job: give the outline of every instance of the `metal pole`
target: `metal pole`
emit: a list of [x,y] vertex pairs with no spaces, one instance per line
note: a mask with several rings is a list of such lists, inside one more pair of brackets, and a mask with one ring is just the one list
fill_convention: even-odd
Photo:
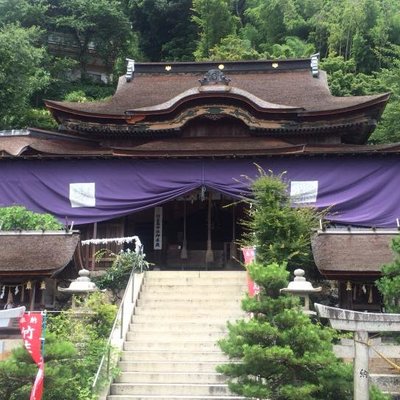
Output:
[[368,336],[368,332],[364,331],[354,331],[354,345],[355,349],[354,368],[354,400],[369,400],[369,355]]
[[120,338],[123,339],[124,323],[124,304],[125,306],[124,301],[121,305],[121,313],[120,330]]

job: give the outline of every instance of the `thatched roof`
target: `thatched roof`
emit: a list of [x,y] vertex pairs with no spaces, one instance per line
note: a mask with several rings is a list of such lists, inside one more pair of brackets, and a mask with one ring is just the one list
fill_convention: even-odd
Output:
[[76,232],[52,231],[39,232],[35,231],[22,231],[20,232],[0,232],[0,276],[31,275],[50,275],[65,268],[72,259],[79,240],[79,234]]
[[394,257],[391,247],[392,239],[398,235],[397,231],[374,230],[353,230],[338,229],[334,230],[319,231],[314,234],[312,238],[312,249],[315,262],[320,272],[328,278],[337,279],[343,277],[379,276],[382,265],[393,261]]
[[[385,94],[362,96],[336,97],[330,93],[325,72],[321,71],[318,79],[313,78],[310,72],[308,59],[299,68],[298,63],[289,70],[282,70],[278,69],[270,71],[250,70],[251,63],[226,63],[224,71],[230,80],[229,86],[243,93],[242,97],[248,99],[248,93],[263,102],[274,105],[273,108],[295,109],[307,113],[358,108],[385,98]],[[46,105],[51,109],[59,107],[80,113],[104,115],[124,116],[126,111],[130,110],[143,111],[149,106],[154,110],[162,110],[163,105],[191,90],[196,91],[199,85],[199,81],[211,66],[215,68],[219,63],[195,63],[203,71],[185,72],[181,68],[178,72],[174,72],[178,63],[171,64],[173,70],[167,73],[161,65],[158,72],[148,72],[150,65],[137,63],[135,75],[131,82],[127,82],[124,75],[120,78],[117,90],[114,96],[108,100],[82,103],[72,102],[46,101]],[[238,71],[237,65],[247,64],[248,70]],[[279,64],[292,64],[293,60],[282,60]],[[270,64],[274,61],[265,61],[264,64]],[[265,106],[261,108],[271,108]]]

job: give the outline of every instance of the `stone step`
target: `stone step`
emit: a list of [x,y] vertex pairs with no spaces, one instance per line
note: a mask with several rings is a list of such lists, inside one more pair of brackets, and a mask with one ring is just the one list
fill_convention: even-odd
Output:
[[146,279],[151,278],[163,279],[167,278],[171,279],[172,278],[186,279],[187,278],[220,278],[245,277],[247,272],[243,270],[233,271],[208,271],[200,270],[194,271],[148,271],[146,274]]
[[233,396],[172,396],[168,396],[162,395],[164,396],[152,395],[111,395],[106,398],[109,400],[245,400],[245,397]]
[[243,398],[230,394],[223,375],[216,373],[216,367],[227,361],[227,356],[220,350],[217,341],[226,335],[227,321],[247,318],[246,313],[241,310],[241,302],[246,290],[246,273],[242,271],[151,271],[146,273],[145,281],[130,324],[118,366],[122,373],[112,384],[107,400],[154,399],[162,400],[223,399],[231,400]]
[[140,332],[128,332],[126,339],[129,341],[139,339],[146,339],[155,340],[178,341],[187,340],[192,341],[213,340],[217,340],[225,336],[225,332],[180,332],[169,331],[163,332],[160,336],[160,332],[155,332],[144,331]]
[[201,362],[205,361],[210,362],[223,362],[227,361],[227,357],[221,352],[214,351],[210,352],[203,351],[197,352],[193,351],[193,352],[184,351],[178,352],[168,351],[160,352],[162,351],[136,350],[132,350],[130,351],[123,351],[121,355],[121,361],[172,361],[170,362],[179,361],[192,361]]
[[396,395],[400,395],[400,375],[398,374],[370,374],[370,379],[372,383],[380,388],[383,392],[392,394]]
[[235,303],[234,305],[228,304],[222,308],[219,303],[215,303],[211,309],[208,304],[204,305],[198,304],[195,308],[193,304],[182,303],[178,306],[175,304],[167,309],[164,307],[160,307],[160,304],[156,305],[139,305],[135,308],[134,315],[151,315],[156,317],[160,316],[165,317],[175,317],[191,315],[192,316],[220,316],[222,317],[228,315],[245,315],[244,311],[240,309],[239,305]]
[[116,382],[121,383],[139,383],[143,382],[150,383],[211,383],[213,384],[224,383],[225,378],[222,374],[214,373],[189,373],[185,372],[167,373],[155,373],[133,372],[123,372],[120,376],[116,378]]
[[[228,320],[233,321],[240,319],[243,319],[247,316],[243,313],[237,312],[235,316],[234,313],[222,315],[206,313],[202,314],[196,314],[192,312],[185,315],[162,315],[157,316],[156,321],[161,325],[165,324],[184,323],[195,323],[216,324],[220,324],[220,323]],[[132,323],[146,323],[150,321],[155,321],[155,318],[145,314],[141,314],[139,315],[134,315],[132,318]]]
[[123,350],[152,350],[165,351],[163,350],[172,351],[178,350],[187,351],[215,351],[219,350],[218,344],[213,340],[208,341],[190,342],[179,342],[141,341],[133,340],[135,341],[125,341],[123,348]]
[[170,300],[170,299],[157,298],[148,300],[144,300],[140,298],[137,302],[137,306],[160,307],[164,309],[176,309],[184,305],[193,307],[197,308],[197,306],[209,307],[211,310],[213,306],[221,307],[220,308],[226,305],[230,308],[234,303],[239,309],[241,300],[240,298],[230,298],[210,299],[206,298],[190,299],[185,299],[179,298]]
[[172,331],[197,332],[215,332],[226,331],[227,325],[226,321],[222,320],[222,322],[213,324],[200,322],[194,323],[188,322],[165,323],[161,324],[155,321],[154,322],[134,323],[130,324],[129,330],[132,332],[140,332],[144,331],[151,332],[168,332]]
[[144,286],[143,290],[144,292],[161,293],[167,293],[177,291],[182,292],[182,293],[195,291],[198,292],[209,292],[211,293],[215,291],[234,292],[242,292],[247,290],[247,286],[242,283],[229,283],[217,285],[186,285],[188,284],[180,285],[170,285],[162,283],[149,283]]
[[183,395],[210,396],[229,395],[230,393],[226,384],[214,384],[210,385],[206,384],[150,384],[143,384],[115,383],[111,385],[111,394],[123,395],[126,394],[149,395]]
[[183,361],[175,362],[166,362],[144,361],[121,361],[117,364],[122,372],[150,372],[154,373],[161,372],[186,372],[209,373],[216,373],[216,367],[222,363],[220,362],[187,362]]
[[243,300],[241,294],[242,293],[221,291],[205,292],[185,291],[187,292],[174,291],[162,293],[145,291],[145,292],[140,294],[139,299],[147,301],[156,300],[165,302],[166,301],[176,301],[181,302],[197,300],[222,300],[225,302],[234,300],[237,301]]
[[230,285],[246,285],[246,278],[244,275],[243,277],[227,278],[217,278],[213,277],[207,278],[159,278],[149,277],[145,278],[145,286],[150,285],[164,285],[195,286],[212,286],[214,287]]

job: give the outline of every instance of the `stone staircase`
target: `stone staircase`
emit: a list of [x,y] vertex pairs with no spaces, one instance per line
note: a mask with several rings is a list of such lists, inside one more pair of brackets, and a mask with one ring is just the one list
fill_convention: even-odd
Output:
[[227,400],[242,399],[230,393],[222,375],[215,372],[215,367],[227,360],[216,343],[226,332],[226,322],[246,317],[240,307],[240,303],[246,288],[246,279],[245,272],[239,271],[148,271],[142,289],[125,342],[119,365],[122,374],[112,383],[107,400],[131,400],[135,399],[182,400],[198,399]]

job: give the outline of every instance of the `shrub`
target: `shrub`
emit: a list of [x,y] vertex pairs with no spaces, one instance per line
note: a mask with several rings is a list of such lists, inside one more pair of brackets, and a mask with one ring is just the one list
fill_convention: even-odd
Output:
[[63,226],[53,215],[37,213],[27,210],[24,206],[12,206],[8,207],[0,207],[0,230],[6,231],[19,230],[59,230],[63,228]]
[[118,254],[113,253],[106,249],[97,252],[97,260],[99,260],[106,255],[111,255],[115,257],[111,267],[101,276],[93,279],[100,289],[109,289],[116,295],[125,288],[132,270],[136,272],[142,272],[148,269],[150,265],[145,259],[145,255],[141,252],[137,253],[129,249],[125,250],[121,250]]

